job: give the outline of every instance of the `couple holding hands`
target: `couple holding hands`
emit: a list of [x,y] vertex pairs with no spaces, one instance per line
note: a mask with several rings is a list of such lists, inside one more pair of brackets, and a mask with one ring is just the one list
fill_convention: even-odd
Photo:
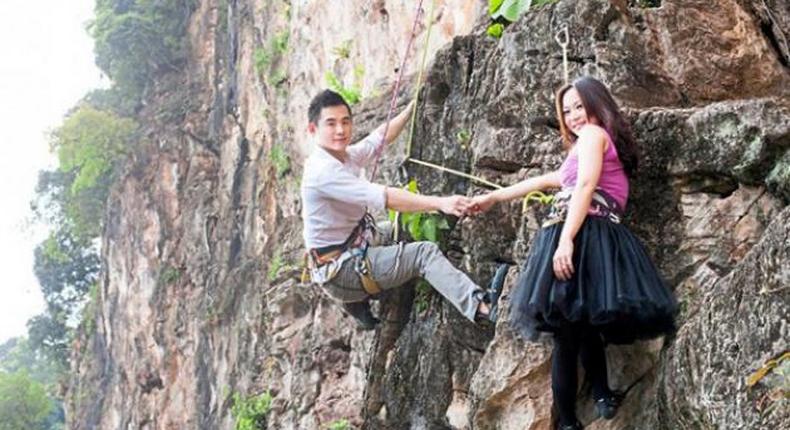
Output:
[[480,196],[426,196],[370,182],[361,176],[364,168],[375,162],[381,146],[396,140],[409,118],[413,104],[359,142],[351,145],[352,117],[350,106],[337,94],[326,89],[313,99],[308,110],[308,132],[317,144],[305,163],[302,184],[304,235],[312,281],[337,300],[365,328],[373,328],[378,321],[371,313],[368,300],[382,292],[421,276],[471,322],[496,321],[497,301],[508,266],[500,266],[489,289],[483,289],[451,264],[433,242],[418,242],[387,245],[376,243],[375,224],[369,211],[390,209],[402,212],[437,211],[456,216],[480,214],[497,203],[520,198],[533,191],[557,189],[551,210],[533,242],[517,282],[512,291],[509,323],[523,337],[534,341],[540,332],[553,334],[552,387],[559,430],[577,430],[583,428],[574,415],[577,390],[577,359],[581,357],[599,416],[611,420],[622,398],[608,387],[605,348],[608,343],[624,344],[673,332],[677,303],[639,240],[621,222],[629,194],[629,179],[634,176],[638,162],[637,148],[628,123],[607,88],[595,78],[584,77],[556,91],[556,110],[566,159],[559,169]]

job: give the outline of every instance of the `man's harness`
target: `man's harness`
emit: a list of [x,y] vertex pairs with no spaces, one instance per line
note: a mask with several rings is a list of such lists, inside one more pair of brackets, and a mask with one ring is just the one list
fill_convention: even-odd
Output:
[[350,259],[354,259],[354,270],[359,276],[364,290],[371,295],[375,295],[381,292],[379,285],[372,277],[370,263],[367,253],[368,248],[377,233],[374,217],[366,212],[346,240],[341,244],[309,249],[306,256],[311,282],[322,285],[333,279],[339,272],[345,262]]

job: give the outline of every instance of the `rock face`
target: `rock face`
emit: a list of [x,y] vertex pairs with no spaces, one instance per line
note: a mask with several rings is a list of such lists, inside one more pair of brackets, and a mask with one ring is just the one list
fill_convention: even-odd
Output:
[[[389,91],[414,15],[413,2],[293,2],[285,13],[283,2],[202,1],[190,28],[192,55],[184,73],[158,81],[141,116],[149,126],[147,150],[141,151],[112,192],[102,246],[104,263],[95,331],[81,333],[73,355],[73,377],[68,397],[68,426],[73,429],[233,428],[233,399],[269,391],[274,398],[265,423],[269,429],[324,429],[344,418],[352,429],[551,429],[550,344],[522,342],[508,327],[509,290],[518,269],[511,270],[502,300],[503,314],[494,332],[471,325],[439,297],[404,288],[384,298],[376,309],[386,323],[376,332],[361,332],[320,291],[297,282],[302,249],[298,180],[307,146],[304,130],[306,105],[329,71],[349,81],[357,64],[364,67],[363,93],[371,96],[355,109],[355,127],[360,136],[385,119]],[[563,82],[562,59],[554,34],[568,25],[570,76],[593,74],[609,86],[632,122],[643,158],[629,203],[628,225],[643,239],[683,305],[675,338],[608,349],[611,386],[628,392],[624,406],[614,421],[595,420],[586,385],[580,389],[579,416],[590,429],[763,429],[790,427],[790,416],[765,381],[746,389],[745,378],[788,348],[790,197],[790,76],[788,47],[790,12],[786,1],[689,1],[563,0],[531,10],[498,41],[484,35],[485,2],[438,1],[429,52],[433,60],[427,71],[410,155],[402,141],[387,152],[380,181],[397,184],[399,164],[406,156],[472,173],[504,185],[558,167],[562,159],[552,93]],[[443,244],[449,257],[482,284],[500,261],[521,265],[539,224],[542,209],[513,202],[478,218],[457,221]],[[484,190],[470,181],[406,162],[405,167],[424,193],[478,194]],[[254,53],[283,31],[289,34],[289,50],[273,66],[287,72],[286,80],[274,79],[272,70],[256,70]],[[408,72],[415,72],[428,26],[421,25]],[[177,100],[184,113],[173,122],[157,114]]]

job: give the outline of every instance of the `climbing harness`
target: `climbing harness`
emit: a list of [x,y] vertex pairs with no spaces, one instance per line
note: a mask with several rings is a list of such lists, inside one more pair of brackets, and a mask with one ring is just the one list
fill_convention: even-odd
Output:
[[368,248],[377,233],[374,217],[366,212],[344,243],[336,245],[310,249],[306,254],[306,264],[301,281],[306,282],[306,271],[308,271],[312,282],[321,285],[332,280],[339,272],[345,262],[353,259],[353,268],[360,278],[364,290],[371,295],[376,295],[382,291],[372,276],[370,263],[367,253]]
[[[354,267],[355,271],[360,277],[364,289],[372,296],[382,291],[371,275],[370,264],[367,254],[370,238],[360,239],[362,232],[369,231],[375,233],[375,226],[372,216],[367,212],[344,244],[320,249],[313,249],[305,254],[305,268],[302,274],[302,282],[306,284],[308,271],[313,282],[319,284],[327,282],[337,274],[344,262],[351,258],[355,258]],[[413,98],[415,103],[411,115],[411,123],[406,145],[406,157],[404,161],[459,176],[492,188],[501,189],[500,185],[477,176],[432,163],[412,158],[411,150],[416,124],[417,105],[422,84],[431,32],[433,25],[436,0],[432,0],[431,4],[425,42]],[[420,0],[417,5],[412,29],[393,90],[382,137],[373,157],[373,166],[370,176],[371,181],[375,178],[381,154],[386,144],[386,138],[397,102],[397,98],[411,48],[416,36],[416,30],[422,10],[423,0]],[[569,80],[567,53],[569,41],[568,25],[555,34],[555,39],[562,49],[563,55],[563,66],[565,82]],[[522,212],[526,212],[530,202],[536,202],[543,205],[550,205],[554,200],[553,195],[547,195],[539,191],[532,191],[523,198]],[[396,243],[398,239],[400,213],[396,211],[394,233]],[[356,245],[349,245],[350,240]]]

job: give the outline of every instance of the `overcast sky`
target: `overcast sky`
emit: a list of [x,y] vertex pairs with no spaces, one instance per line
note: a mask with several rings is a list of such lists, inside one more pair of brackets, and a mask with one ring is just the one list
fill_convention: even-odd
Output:
[[91,89],[102,86],[101,74],[93,62],[92,41],[85,31],[85,24],[91,19],[94,0],[0,0],[0,202],[0,268],[2,272],[2,295],[0,299],[0,344],[11,337],[26,334],[25,324],[29,318],[43,311],[43,301],[33,271],[33,247],[45,237],[43,229],[26,227],[26,220],[30,218],[29,202],[33,198],[38,171],[54,165],[54,157],[49,153],[46,133],[60,123],[65,112]]

